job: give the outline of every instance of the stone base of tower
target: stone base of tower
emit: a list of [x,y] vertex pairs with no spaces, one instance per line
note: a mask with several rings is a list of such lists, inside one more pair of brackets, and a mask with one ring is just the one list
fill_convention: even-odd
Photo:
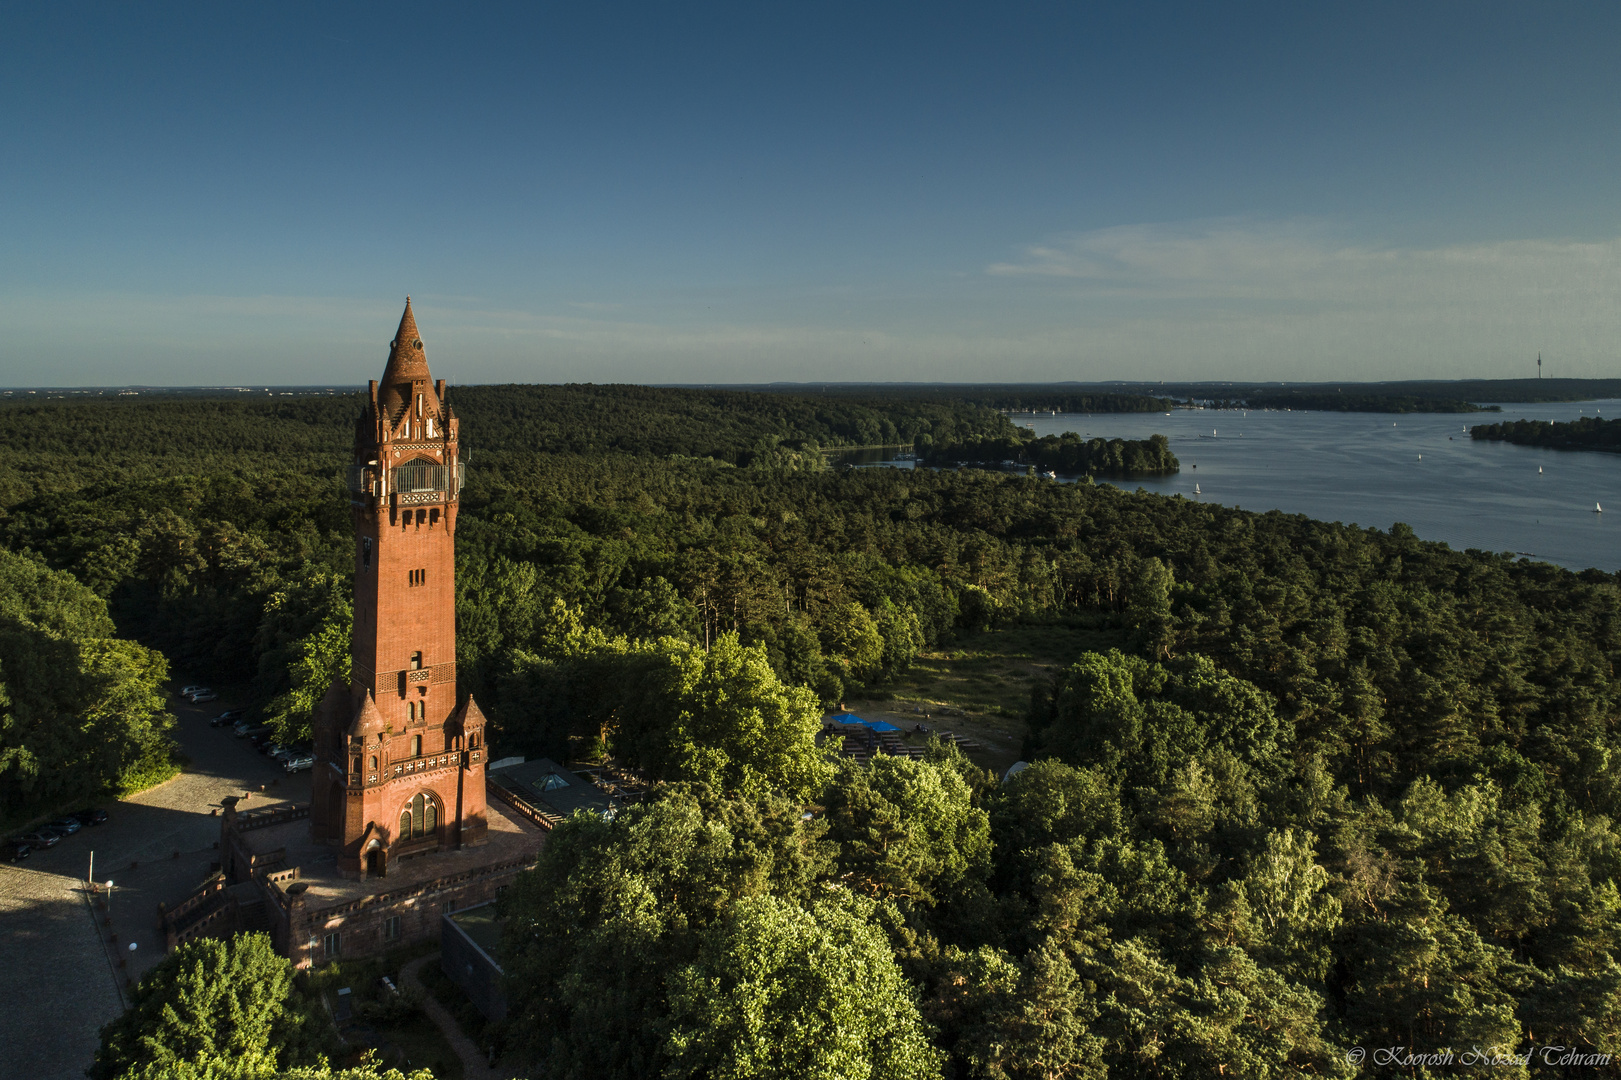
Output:
[[488,901],[538,858],[548,831],[543,825],[500,807],[490,807],[483,816],[479,843],[452,848],[403,848],[380,875],[347,870],[342,864],[346,853],[308,834],[309,806],[291,804],[239,813],[228,799],[221,825],[221,871],[216,881],[163,917],[169,948],[198,936],[223,936],[245,928],[267,929],[278,952],[303,969],[330,960],[371,956],[439,936],[444,914]]
[[426,709],[415,709],[396,724],[388,722],[373,690],[334,681],[312,717],[316,759],[311,774],[310,840],[334,847],[338,872],[360,879],[388,876],[392,868],[425,856],[484,845],[489,839],[485,772],[484,717],[470,696],[437,723],[428,722]]

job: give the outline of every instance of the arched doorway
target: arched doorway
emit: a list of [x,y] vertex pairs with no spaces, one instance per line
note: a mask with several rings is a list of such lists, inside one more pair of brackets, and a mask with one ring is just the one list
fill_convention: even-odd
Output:
[[370,841],[364,855],[364,876],[369,877],[379,877],[386,876],[386,853],[379,839],[375,837]]

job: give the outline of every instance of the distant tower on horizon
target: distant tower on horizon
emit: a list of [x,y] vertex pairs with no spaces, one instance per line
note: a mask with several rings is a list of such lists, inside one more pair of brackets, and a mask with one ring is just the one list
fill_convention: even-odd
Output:
[[315,763],[312,778],[311,835],[338,847],[339,871],[364,877],[385,875],[395,860],[484,842],[486,829],[484,719],[474,700],[457,701],[454,566],[454,534],[464,469],[459,459],[459,422],[446,400],[446,382],[432,379],[408,296],[381,381],[371,381],[366,409],[357,422],[348,486],[355,528],[354,616],[350,680],[332,685],[314,717]]
[[1542,358],[1540,352],[1539,353],[1537,359],[1538,380],[1540,380],[1542,376]]

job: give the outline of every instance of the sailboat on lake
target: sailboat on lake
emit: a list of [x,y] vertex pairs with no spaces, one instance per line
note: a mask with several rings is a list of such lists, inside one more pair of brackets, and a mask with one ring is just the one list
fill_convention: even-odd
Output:
[[1195,495],[1200,495],[1202,494],[1200,486],[1197,482],[1195,485]]
[[1602,509],[1601,504],[1595,503],[1595,508],[1594,513],[1602,513]]

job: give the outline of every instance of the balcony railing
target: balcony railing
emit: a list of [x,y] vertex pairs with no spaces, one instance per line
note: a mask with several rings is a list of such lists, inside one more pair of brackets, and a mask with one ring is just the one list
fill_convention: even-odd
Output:
[[[424,501],[423,497],[430,497],[446,491],[451,466],[416,459],[387,472],[386,486],[376,466],[350,465],[347,471],[347,487],[354,494],[364,496],[383,496],[390,493],[418,497],[408,501]],[[466,467],[463,462],[453,462],[455,481],[455,491],[458,495],[465,487]]]

